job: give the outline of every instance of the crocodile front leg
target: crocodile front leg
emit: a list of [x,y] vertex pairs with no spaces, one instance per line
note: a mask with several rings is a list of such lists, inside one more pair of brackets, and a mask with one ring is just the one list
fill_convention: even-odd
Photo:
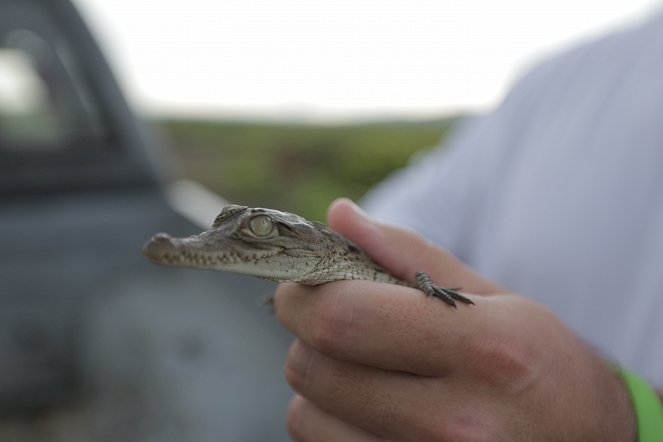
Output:
[[433,283],[432,279],[424,272],[415,272],[415,287],[423,291],[429,297],[435,297],[443,301],[453,307],[458,308],[455,301],[459,301],[468,304],[474,305],[474,302],[457,292],[461,289],[459,288],[450,289],[441,287]]

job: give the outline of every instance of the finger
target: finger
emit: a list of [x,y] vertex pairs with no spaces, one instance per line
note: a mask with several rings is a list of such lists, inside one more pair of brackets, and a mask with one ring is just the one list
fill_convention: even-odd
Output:
[[[390,440],[435,440],[432,435],[440,433],[448,422],[447,417],[464,413],[472,414],[471,408],[466,408],[457,401],[459,394],[466,395],[467,391],[457,385],[453,389],[438,378],[423,378],[402,373],[386,371],[349,363],[330,358],[312,349],[299,341],[295,341],[288,355],[286,366],[286,378],[295,391],[325,411],[339,419],[378,437]],[[435,413],[430,413],[431,397],[435,398]]]
[[396,370],[426,376],[441,375],[464,369],[474,355],[475,348],[490,340],[499,338],[506,316],[505,311],[509,295],[499,295],[475,299],[477,306],[454,310],[437,300],[428,298],[417,290],[389,284],[380,284],[367,281],[339,281],[314,287],[291,284],[280,286],[276,294],[276,315],[280,322],[308,345],[329,356],[358,364],[368,365],[387,370]]
[[331,228],[350,238],[375,260],[401,279],[412,281],[416,272],[421,271],[428,273],[438,285],[449,287],[461,287],[463,291],[475,294],[489,294],[499,291],[499,287],[479,275],[455,257],[441,249],[414,232],[406,229],[380,223],[368,217],[361,209],[348,199],[337,199],[330,207],[328,213],[328,221]]
[[296,395],[291,402],[288,414],[288,431],[295,442],[316,442],[320,441],[331,442],[376,442],[380,440],[371,434],[352,425],[328,413],[303,397]]

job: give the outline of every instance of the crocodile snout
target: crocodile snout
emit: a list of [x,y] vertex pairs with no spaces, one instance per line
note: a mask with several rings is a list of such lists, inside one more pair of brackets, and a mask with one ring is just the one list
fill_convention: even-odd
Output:
[[156,263],[163,264],[169,256],[171,257],[178,254],[176,247],[171,236],[165,233],[157,233],[145,243],[142,249],[142,254],[151,261]]

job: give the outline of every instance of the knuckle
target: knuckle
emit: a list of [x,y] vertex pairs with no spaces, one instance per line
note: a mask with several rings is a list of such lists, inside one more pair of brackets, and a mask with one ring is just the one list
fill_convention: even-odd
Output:
[[519,339],[497,335],[493,335],[484,340],[478,345],[476,357],[482,362],[475,365],[485,381],[498,388],[516,393],[521,391],[531,384],[536,377],[536,359],[534,349],[526,345]]
[[305,390],[310,382],[313,362],[315,356],[311,350],[306,348],[299,340],[294,342],[289,350],[285,366],[285,377],[287,382],[297,391]]
[[323,297],[321,301],[316,307],[310,318],[310,330],[309,337],[311,346],[316,349],[324,353],[335,354],[351,336],[353,328],[354,314],[354,305],[345,298],[330,293],[329,296]]
[[304,389],[307,383],[306,380],[306,375],[302,373],[298,370],[293,368],[292,364],[286,361],[285,371],[284,369],[286,383],[287,382],[295,391],[300,392]]

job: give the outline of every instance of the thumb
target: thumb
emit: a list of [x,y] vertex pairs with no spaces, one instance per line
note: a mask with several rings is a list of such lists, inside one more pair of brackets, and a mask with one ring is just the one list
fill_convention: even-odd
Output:
[[380,223],[371,218],[350,200],[341,198],[334,201],[330,206],[328,212],[328,224],[334,230],[348,237],[377,262],[399,278],[408,281],[413,281],[415,272],[424,271],[439,285],[447,287],[460,287],[462,291],[477,294],[491,294],[500,291],[499,287],[476,273],[451,254],[443,250],[413,231]]

